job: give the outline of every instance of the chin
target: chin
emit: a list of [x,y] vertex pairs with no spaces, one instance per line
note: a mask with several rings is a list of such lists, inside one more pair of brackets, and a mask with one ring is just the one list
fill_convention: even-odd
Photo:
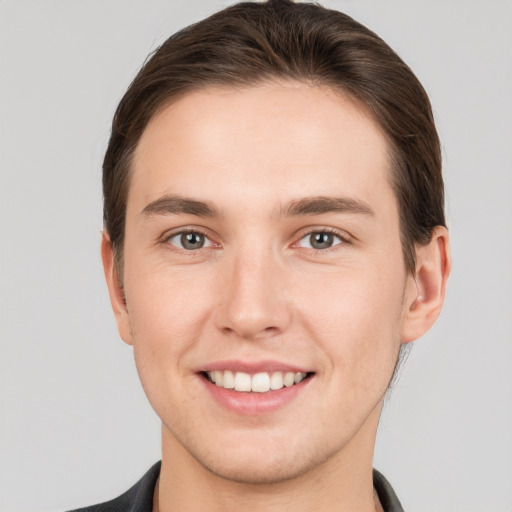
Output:
[[235,461],[231,463],[224,461],[219,465],[218,461],[199,460],[198,462],[208,471],[218,477],[223,479],[242,484],[259,485],[268,485],[281,483],[295,479],[306,473],[313,467],[317,466],[319,462],[308,463],[305,461],[296,462],[292,464],[288,461],[252,461],[248,462],[243,460]]
[[[299,447],[284,443],[267,443],[269,444],[245,446],[242,450],[239,446],[233,446],[231,450],[206,450],[195,454],[193,449],[186,448],[200,465],[210,473],[222,479],[243,484],[260,485],[276,484],[295,479],[324,464],[331,457],[320,449],[313,450],[310,444]],[[306,451],[303,446],[309,446]]]

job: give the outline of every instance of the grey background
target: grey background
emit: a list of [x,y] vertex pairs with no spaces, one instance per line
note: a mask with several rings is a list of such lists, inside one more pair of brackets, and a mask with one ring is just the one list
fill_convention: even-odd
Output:
[[[159,456],[159,424],[138,383],[130,348],[119,340],[110,308],[99,259],[101,220],[101,163],[115,106],[147,54],[175,30],[230,3],[222,1],[104,0],[5,0],[0,2],[0,230],[0,336],[0,510],[7,512],[55,511],[112,498],[130,486]],[[508,0],[480,1],[342,0],[324,2],[352,15],[380,34],[412,66],[431,96],[444,148],[447,206],[454,262],[445,309],[435,329],[416,344],[381,421],[375,464],[390,479],[408,512],[512,512],[512,2]]]

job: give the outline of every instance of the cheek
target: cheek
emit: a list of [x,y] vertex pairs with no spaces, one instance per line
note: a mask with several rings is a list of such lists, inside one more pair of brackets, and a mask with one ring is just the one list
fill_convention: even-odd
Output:
[[135,358],[139,374],[146,391],[161,388],[164,382],[177,386],[181,383],[177,377],[187,374],[184,367],[187,356],[199,342],[205,319],[208,315],[209,302],[204,277],[185,275],[174,270],[145,271],[138,267],[137,279],[126,279],[126,296],[132,333]]
[[170,418],[177,421],[177,411],[186,410],[185,405],[180,405],[185,396],[189,400],[193,400],[195,387],[190,385],[190,368],[186,365],[190,354],[196,350],[202,336],[203,328],[208,309],[206,296],[201,291],[201,280],[178,275],[173,272],[154,272],[132,281],[132,287],[128,281],[126,293],[132,331],[135,362],[141,383],[150,402],[160,417]]
[[147,268],[143,265],[134,265],[132,275],[135,276],[132,280],[129,273],[126,285],[126,295],[132,331],[135,336],[143,336],[145,341],[149,343],[163,343],[167,340],[172,339],[175,346],[185,333],[193,334],[195,326],[199,323],[203,315],[207,299],[207,291],[209,287],[204,275],[197,273],[184,272],[174,268]]
[[309,296],[302,309],[310,334],[329,356],[329,362],[332,370],[341,372],[345,378],[363,384],[370,379],[385,380],[390,377],[394,367],[400,344],[400,325],[401,321],[403,292],[405,284],[405,272],[400,266],[396,270],[390,265],[361,266],[338,270],[320,281],[316,280],[315,286],[309,286]]

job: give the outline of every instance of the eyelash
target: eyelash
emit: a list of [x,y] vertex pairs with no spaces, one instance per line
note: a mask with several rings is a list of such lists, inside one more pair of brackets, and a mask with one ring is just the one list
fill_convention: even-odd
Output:
[[[351,243],[350,239],[346,234],[342,234],[336,230],[323,227],[325,228],[312,228],[307,231],[302,233],[299,239],[290,246],[293,247],[301,247],[319,253],[328,251],[337,247],[337,246]],[[161,242],[166,245],[171,247],[176,250],[191,254],[196,252],[201,249],[215,248],[219,248],[220,244],[213,242],[209,236],[203,231],[199,229],[182,229],[184,230],[177,231],[167,234],[162,237]],[[320,249],[312,247],[304,247],[299,245],[301,241],[316,234],[324,234],[331,235],[339,240],[338,243],[334,243],[332,246]],[[171,243],[171,240],[178,238],[183,239],[181,238],[187,235],[198,235],[204,238],[205,244],[208,244],[195,249],[187,249],[184,247],[179,247]]]
[[302,247],[311,250],[317,252],[315,253],[326,252],[332,250],[341,245],[347,244],[351,243],[349,237],[345,234],[343,234],[336,230],[328,228],[313,228],[302,234],[298,241],[293,244],[296,248],[302,240],[309,238],[316,234],[325,234],[330,235],[338,239],[339,241],[338,243],[334,243],[330,246],[322,249],[318,249],[313,247]]
[[[213,247],[214,248],[219,247],[219,245],[214,243],[206,233],[198,229],[185,229],[180,231],[170,233],[165,235],[162,240],[163,243],[169,245],[175,249],[189,253],[193,253],[200,249]],[[187,249],[184,247],[178,247],[172,244],[171,240],[178,238],[183,239],[183,237],[189,235],[198,235],[203,238],[205,243],[209,245],[204,246],[194,249]]]

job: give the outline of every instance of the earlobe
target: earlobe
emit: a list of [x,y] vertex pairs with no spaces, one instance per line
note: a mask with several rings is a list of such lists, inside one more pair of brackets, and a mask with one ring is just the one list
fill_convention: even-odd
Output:
[[101,253],[105,277],[113,310],[117,324],[119,333],[122,339],[128,344],[132,345],[132,338],[128,311],[123,288],[118,277],[112,246],[108,233],[104,231],[102,234],[101,249]]
[[439,316],[444,302],[447,281],[451,268],[451,261],[448,230],[444,227],[438,225],[434,230],[431,240],[427,245],[416,247],[416,271],[414,276],[410,276],[405,299],[405,307],[402,328],[402,343],[412,342],[427,332],[433,325]]

